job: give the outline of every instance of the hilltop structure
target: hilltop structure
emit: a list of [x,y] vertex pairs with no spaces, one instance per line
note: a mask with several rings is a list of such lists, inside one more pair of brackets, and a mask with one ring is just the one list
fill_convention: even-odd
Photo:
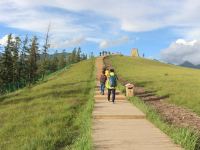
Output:
[[134,57],[139,57],[139,53],[137,48],[133,48],[131,51],[131,56]]

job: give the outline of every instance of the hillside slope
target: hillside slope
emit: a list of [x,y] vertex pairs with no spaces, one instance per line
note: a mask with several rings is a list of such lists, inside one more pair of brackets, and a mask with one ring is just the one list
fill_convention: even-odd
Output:
[[171,103],[189,108],[200,115],[200,70],[197,70],[188,68],[180,67],[173,65],[164,64],[159,62],[140,58],[136,58],[121,56],[112,56],[108,58],[112,63],[116,70],[119,76],[140,86],[144,86],[147,89],[151,90],[155,90],[158,95],[168,95],[170,96],[168,101]]
[[[81,135],[90,125],[90,118],[93,100],[94,78],[94,60],[87,60],[74,65],[70,69],[64,70],[60,73],[51,77],[44,83],[35,86],[31,88],[26,88],[0,97],[0,149],[7,149],[12,150],[21,149],[19,150],[28,149],[37,149],[48,150],[62,148],[72,145],[75,141],[80,143],[76,144],[77,145],[83,143]],[[88,142],[83,144],[87,146]],[[88,139],[83,140],[89,140],[89,136]]]

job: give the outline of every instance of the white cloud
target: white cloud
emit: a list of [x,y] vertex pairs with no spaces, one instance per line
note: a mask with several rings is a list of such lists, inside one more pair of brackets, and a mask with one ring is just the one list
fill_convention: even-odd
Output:
[[82,43],[86,40],[85,37],[77,37],[67,40],[63,41],[59,41],[59,38],[58,40],[54,40],[54,42],[52,44],[52,48],[63,48],[76,46],[80,46],[81,42]]
[[175,26],[179,26],[183,27],[188,26],[192,27],[197,26],[200,24],[198,12],[199,12],[200,1],[196,0],[182,0],[181,2],[178,0],[167,0],[169,1],[161,0],[160,1],[154,0],[139,0],[141,1],[133,0],[126,0],[122,1],[110,0],[96,0],[92,1],[88,0],[84,0],[80,1],[76,0],[68,0],[66,4],[64,0],[57,4],[58,8],[59,7],[76,11],[88,10],[111,17],[117,19],[121,26],[121,29],[127,31],[141,32],[142,31],[148,31],[164,27]]
[[[55,40],[59,38],[63,40],[69,39],[71,37],[83,35],[88,38],[96,36],[97,38],[104,39],[109,35],[109,31],[113,30],[112,33],[119,33],[123,31],[140,32],[153,30],[165,27],[173,27],[182,28],[180,32],[177,31],[178,34],[182,34],[182,36],[191,39],[197,36],[200,40],[199,28],[200,24],[199,14],[200,2],[199,0],[160,0],[161,1],[155,0],[125,0],[121,1],[117,0],[47,0],[0,0],[0,23],[3,23],[10,27],[42,33],[45,32],[50,21],[52,22],[52,33],[55,37]],[[93,17],[88,23],[82,23],[85,22],[81,18],[81,13],[87,13],[87,18],[98,15],[113,21],[108,24],[110,25],[102,27],[103,18],[100,23],[95,21]],[[80,14],[74,17],[71,13],[64,13],[59,12],[55,13],[54,10],[45,10],[49,7],[58,8]],[[108,41],[103,41],[102,44],[107,46]]]
[[87,36],[86,41],[97,43],[99,43],[104,39],[92,37],[88,37]]
[[161,59],[167,62],[176,64],[180,64],[186,61],[189,61],[193,63],[194,64],[200,64],[200,40],[197,40],[187,41],[183,39],[178,39],[177,41],[172,43],[168,48],[164,49],[161,53]]
[[0,45],[5,46],[6,46],[8,38],[8,35],[6,35],[0,39]]
[[181,44],[185,46],[194,46],[197,42],[197,40],[187,41],[183,39],[179,39],[174,43],[181,45]]
[[120,38],[115,40],[102,40],[99,45],[100,48],[105,48],[114,46],[122,44],[128,42],[130,40],[128,36],[124,36]]
[[[1,38],[0,39],[0,45],[2,46],[6,46],[8,41],[8,35],[6,35]],[[12,35],[12,41],[15,41],[15,35]]]

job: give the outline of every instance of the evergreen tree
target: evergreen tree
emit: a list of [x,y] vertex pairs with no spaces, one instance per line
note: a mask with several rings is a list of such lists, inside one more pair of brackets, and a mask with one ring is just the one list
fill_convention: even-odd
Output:
[[49,39],[49,35],[51,23],[50,25],[49,23],[48,27],[45,39],[45,42],[43,48],[43,54],[44,60],[46,60],[48,55],[48,49],[50,48]]
[[81,55],[81,60],[86,60],[87,59],[87,55],[83,53]]
[[88,57],[86,53],[84,58],[87,59],[88,59]]
[[54,72],[58,70],[58,60],[57,49],[54,55],[53,59],[51,59],[49,69],[51,72]]
[[77,55],[76,57],[77,52],[76,48],[74,48],[71,55],[71,61],[70,59],[71,63],[73,63],[77,62]]
[[94,58],[94,56],[93,52],[91,52],[90,57],[90,58]]
[[49,24],[47,32],[45,39],[45,43],[44,43],[42,55],[42,59],[40,63],[40,71],[42,75],[42,77],[43,79],[45,75],[48,70],[49,65],[48,52],[49,47],[50,49],[49,38],[50,24]]
[[1,76],[3,83],[11,83],[12,81],[12,77],[13,73],[12,70],[13,66],[12,57],[12,51],[11,53],[12,47],[12,34],[9,34],[8,37],[7,44],[4,49],[5,50],[2,56],[1,64],[2,68],[1,72]]
[[81,60],[81,48],[79,47],[77,51],[76,58],[76,62],[82,61]]
[[28,79],[28,72],[29,74],[28,70],[29,72],[28,63],[28,56],[27,56],[29,53],[28,42],[29,42],[28,38],[27,34],[25,38],[22,42],[20,57],[20,71],[19,73],[20,77],[20,81],[27,81]]
[[37,65],[37,61],[39,58],[39,51],[38,47],[37,38],[38,37],[34,36],[31,41],[31,44],[29,50],[29,61],[28,59],[29,67],[29,83],[35,82],[38,77],[37,71],[38,67]]
[[[4,82],[3,81],[3,77],[2,79],[3,75],[3,71],[2,58],[2,54],[0,52],[0,86],[1,84],[0,89],[1,87],[2,86]],[[0,44],[0,50],[4,48],[3,47],[2,48]],[[1,88],[0,91],[1,93]]]
[[65,53],[64,49],[62,53],[58,58],[58,68],[61,69],[66,66],[66,60]]
[[19,58],[19,54],[21,42],[21,39],[19,37],[15,37],[15,40],[11,42],[12,47],[11,50],[13,56],[12,57],[12,64],[13,62],[12,67],[12,71],[13,75],[12,76],[12,80],[13,84],[16,84],[14,83],[19,82],[20,77],[19,72],[20,74]]

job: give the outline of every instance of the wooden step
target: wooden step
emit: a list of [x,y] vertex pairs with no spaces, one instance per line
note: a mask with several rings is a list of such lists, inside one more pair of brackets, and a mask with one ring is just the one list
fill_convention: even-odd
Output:
[[96,119],[145,119],[146,118],[145,115],[93,115],[93,118]]
[[[95,95],[97,95],[101,94],[100,91],[100,90],[96,91],[95,90]],[[107,95],[108,93],[106,89],[104,92],[104,95]],[[118,91],[116,91],[116,95],[120,95],[121,93]]]
[[[94,99],[95,98],[96,99],[103,100],[107,99],[107,95],[95,95]],[[126,100],[126,97],[123,95],[116,95],[115,98],[117,100]],[[112,98],[112,95],[111,96]]]

